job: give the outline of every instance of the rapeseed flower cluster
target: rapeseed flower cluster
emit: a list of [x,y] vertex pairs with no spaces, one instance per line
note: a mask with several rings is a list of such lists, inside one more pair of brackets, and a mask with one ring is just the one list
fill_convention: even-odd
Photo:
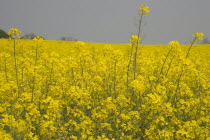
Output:
[[131,39],[130,37],[130,41],[133,45],[133,43],[137,43],[140,44],[140,37],[136,35],[132,35]]
[[20,39],[20,35],[21,31],[19,29],[15,28],[11,28],[8,33],[8,36],[9,34],[10,38],[15,39]]
[[33,39],[37,44],[41,44],[42,43],[44,39],[42,37],[38,36],[37,36],[34,38]]
[[139,16],[140,15],[143,15],[148,16],[150,14],[150,10],[148,6],[144,5],[141,5],[138,11]]
[[197,33],[193,33],[192,36],[194,36],[198,41],[199,42],[203,40],[204,34],[201,32],[195,32]]
[[[136,140],[142,139],[151,140],[173,139],[182,140],[199,139],[203,140],[210,139],[210,87],[209,56],[204,53],[210,51],[204,46],[193,48],[194,41],[203,39],[203,33],[198,33],[192,34],[195,38],[191,45],[180,45],[178,41],[172,41],[166,46],[152,46],[142,47],[140,37],[140,31],[142,16],[149,15],[150,11],[148,6],[142,5],[139,10],[140,18],[139,30],[138,35],[131,35],[130,44],[123,47],[119,45],[103,44],[98,45],[80,41],[76,42],[47,41],[38,36],[32,40],[20,40],[19,34],[21,33],[18,29],[12,28],[8,33],[13,40],[0,40],[0,131],[0,139],[7,140],[17,140],[21,139],[38,140]],[[196,49],[201,49],[202,53],[200,55]]]
[[[128,60],[134,61],[129,54],[132,45],[124,49],[108,44],[98,47],[82,42],[54,42],[43,40],[38,37],[31,41],[27,40],[20,40],[16,47],[16,70],[14,67],[13,49],[9,47],[10,41],[1,42],[0,59],[0,73],[1,77],[0,82],[0,133],[2,139],[75,139],[87,139],[91,140],[110,139],[128,139],[132,140],[139,139],[207,139],[210,137],[209,126],[210,121],[209,114],[210,87],[209,80],[210,74],[206,66],[209,65],[208,58],[196,53],[196,48],[192,47],[191,56],[186,58],[187,46],[180,45],[177,41],[172,41],[165,47],[170,53],[165,53],[164,49],[155,50],[155,47],[143,47],[136,60],[136,78],[132,78],[134,65],[131,64],[128,72]],[[138,36],[131,36],[135,43],[138,40]],[[36,40],[42,40],[38,44]],[[18,85],[15,83],[18,78]]]

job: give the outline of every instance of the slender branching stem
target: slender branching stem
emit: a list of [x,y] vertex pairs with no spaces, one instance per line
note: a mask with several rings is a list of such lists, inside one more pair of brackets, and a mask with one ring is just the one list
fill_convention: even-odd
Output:
[[[177,82],[176,94],[178,92],[180,85],[181,78],[183,74],[184,70],[184,68],[182,68],[181,74],[180,72]],[[196,41],[197,37],[195,37],[191,44],[189,49],[188,50],[187,54],[185,58],[187,59],[189,56],[190,51],[192,47],[195,42],[195,39]]]
[[[136,78],[136,65],[137,61],[138,49],[139,43],[140,43],[138,39],[137,41],[137,43],[135,48],[134,61],[134,81]],[[139,40],[140,39],[141,27],[143,16],[143,12],[140,17],[139,24],[138,35],[137,33],[138,38]]]
[[130,52],[129,61],[127,67],[127,81],[126,82],[127,86],[127,90],[128,90],[129,80],[129,74],[131,62],[133,52],[134,46],[133,42],[132,44],[131,53]]
[[4,56],[4,65],[5,77],[5,78],[8,83],[8,78],[7,67],[7,63],[5,53]]
[[19,92],[19,86],[18,73],[17,61],[16,54],[16,41],[17,40],[13,39],[14,43],[13,45],[14,49],[13,47],[14,51],[14,60],[15,70],[16,80],[16,84],[18,88],[18,94]]
[[188,50],[186,57],[186,60],[189,56],[189,53],[192,47],[195,42],[195,40],[198,38],[196,37],[195,37],[191,44],[189,49]]
[[173,58],[174,60],[175,54],[171,59],[170,64],[169,62],[169,66],[167,70],[166,75],[167,76],[172,64]]
[[160,71],[160,76],[162,74],[163,70],[163,69],[168,58],[170,53],[171,53],[172,49],[172,46],[171,48],[168,52],[165,59]]

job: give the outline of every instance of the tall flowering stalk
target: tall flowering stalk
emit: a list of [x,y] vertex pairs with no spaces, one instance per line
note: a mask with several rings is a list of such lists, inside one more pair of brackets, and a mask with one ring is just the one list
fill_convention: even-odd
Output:
[[132,35],[130,39],[131,46],[132,48],[131,47],[131,52],[129,56],[129,59],[127,67],[127,81],[126,79],[127,88],[128,90],[129,79],[129,75],[130,67],[132,59],[133,52],[134,48],[137,44],[138,43],[140,43],[140,37],[139,37],[136,35]]
[[160,71],[160,76],[163,72],[163,70],[167,60],[169,56],[172,51],[173,50],[177,49],[178,45],[179,47],[180,45],[178,41],[171,41],[169,44],[170,48],[171,47],[167,54],[165,59],[164,60],[163,64]]
[[140,40],[141,27],[142,23],[142,21],[144,16],[148,16],[150,14],[150,10],[148,6],[142,5],[141,5],[138,11],[139,16],[140,14],[139,24],[138,35],[137,33],[138,41],[136,43],[134,57],[134,65],[133,63],[134,67],[133,70],[134,68],[134,81],[136,78],[136,67],[137,59],[138,51],[138,47],[140,43],[139,39]]
[[[17,61],[16,54],[16,40],[19,39],[20,39],[20,35],[21,31],[16,28],[11,28],[8,33],[8,34],[13,41],[13,50],[14,54],[13,52],[14,60],[15,71],[16,79],[16,84],[18,88],[19,89],[19,86],[18,73]],[[18,89],[18,93],[19,91]]]
[[142,5],[141,5],[138,11],[138,13],[140,16],[139,23],[138,36],[140,37],[141,26],[142,22],[143,16],[148,16],[150,14],[150,10],[148,6]]
[[[202,41],[203,39],[204,34],[201,32],[195,32],[197,33],[193,33],[192,35],[194,38],[194,39],[191,44],[187,52],[185,59],[187,59],[189,56],[190,51],[193,45],[198,42]],[[177,78],[177,83],[176,94],[178,92],[180,85],[181,78],[183,74],[184,70],[182,67],[182,70],[180,74],[179,75],[178,80]]]
[[188,50],[186,57],[186,60],[189,56],[189,53],[194,43],[195,44],[197,42],[199,42],[203,40],[203,38],[204,34],[201,32],[195,32],[197,33],[193,33],[192,35],[194,38],[194,39],[191,44],[189,49]]

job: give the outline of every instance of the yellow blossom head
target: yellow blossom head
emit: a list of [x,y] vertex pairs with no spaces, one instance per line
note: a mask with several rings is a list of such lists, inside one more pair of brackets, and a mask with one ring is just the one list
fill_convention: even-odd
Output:
[[133,43],[139,43],[140,45],[140,37],[136,35],[132,35],[131,39],[130,37],[130,42]]
[[81,41],[77,41],[76,44],[77,46],[84,47],[85,46],[85,42]]
[[45,40],[41,37],[39,36],[36,36],[33,40],[38,44],[39,44]]
[[199,32],[195,32],[197,33],[193,33],[192,36],[194,36],[196,38],[195,41],[197,38],[198,42],[199,42],[203,40],[204,34],[205,33]]
[[175,41],[172,41],[168,44],[172,47],[175,47],[180,45],[179,42],[174,40]]
[[20,39],[20,35],[21,31],[19,29],[15,28],[11,28],[8,33],[8,36],[9,34],[10,38],[15,39]]
[[142,15],[140,14],[147,16],[150,14],[150,10],[148,6],[142,5],[141,5],[138,11],[139,15]]
[[179,42],[174,40],[175,41],[171,41],[169,44],[170,47],[175,51],[180,53],[181,51],[181,44],[180,46]]

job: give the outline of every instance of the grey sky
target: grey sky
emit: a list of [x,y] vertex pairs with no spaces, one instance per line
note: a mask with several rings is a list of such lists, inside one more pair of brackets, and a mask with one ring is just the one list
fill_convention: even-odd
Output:
[[147,4],[151,9],[151,15],[145,18],[142,35],[143,43],[146,44],[167,44],[172,40],[177,40],[184,44],[192,40],[191,34],[194,32],[204,32],[205,36],[210,38],[210,0],[0,0],[0,29],[7,31],[11,28],[17,28],[21,30],[23,35],[31,32],[44,37],[47,39],[54,40],[61,38],[63,36],[74,37],[82,41],[95,42],[118,43],[128,43],[131,35],[136,33],[137,31],[138,16],[137,11],[141,4]]

